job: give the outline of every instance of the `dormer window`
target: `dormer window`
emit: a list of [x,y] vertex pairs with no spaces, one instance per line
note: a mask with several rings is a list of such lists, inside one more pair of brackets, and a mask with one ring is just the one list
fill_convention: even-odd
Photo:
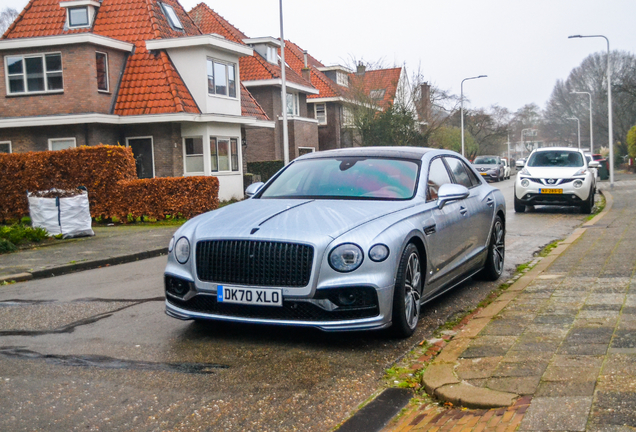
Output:
[[280,41],[274,38],[270,37],[263,37],[261,38],[244,39],[243,42],[252,48],[268,62],[274,64],[278,65],[279,61],[278,49],[280,48]]
[[98,8],[100,7],[101,3],[95,0],[70,0],[68,1],[60,1],[60,7],[66,8],[67,18],[65,27],[68,29],[91,27],[93,23]]
[[349,83],[348,75],[342,72],[338,71],[336,76],[337,80],[337,84],[341,86],[348,87]]
[[164,3],[160,3],[162,9],[164,14],[167,18],[172,28],[176,30],[183,30],[183,26],[174,10],[171,6]]
[[81,7],[69,8],[68,11],[69,27],[84,27],[89,25],[88,8],[87,6]]
[[385,89],[374,89],[376,90],[371,90],[370,95],[370,97],[371,99],[376,101],[381,100],[384,98],[385,93]]

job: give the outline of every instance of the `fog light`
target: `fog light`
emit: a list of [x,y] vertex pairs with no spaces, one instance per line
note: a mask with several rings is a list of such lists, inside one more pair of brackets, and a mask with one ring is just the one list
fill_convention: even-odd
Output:
[[583,184],[583,181],[581,180],[575,180],[573,184],[574,187],[577,188],[581,188]]
[[389,255],[389,249],[386,245],[382,244],[375,244],[369,251],[369,257],[372,261],[379,262],[384,261]]
[[172,295],[179,297],[183,297],[190,291],[191,287],[191,282],[178,278],[171,276],[165,276],[165,286],[166,292]]
[[338,295],[338,304],[342,306],[350,306],[356,303],[357,299],[357,297],[353,291],[341,291]]
[[520,183],[522,187],[526,188],[528,187],[530,183],[529,180],[525,179],[521,180],[521,183]]

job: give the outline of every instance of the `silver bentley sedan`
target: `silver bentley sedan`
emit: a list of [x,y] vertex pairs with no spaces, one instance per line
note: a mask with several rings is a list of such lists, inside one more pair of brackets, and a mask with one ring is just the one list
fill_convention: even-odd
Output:
[[213,320],[315,327],[327,331],[358,330],[389,328],[398,337],[409,337],[417,326],[421,305],[475,275],[494,281],[502,274],[505,254],[505,202],[501,191],[487,184],[466,159],[452,151],[411,147],[363,147],[312,153],[295,159],[265,184],[252,184],[246,191],[249,199],[197,216],[178,229],[170,243],[168,261],[164,276],[167,314],[178,319]]

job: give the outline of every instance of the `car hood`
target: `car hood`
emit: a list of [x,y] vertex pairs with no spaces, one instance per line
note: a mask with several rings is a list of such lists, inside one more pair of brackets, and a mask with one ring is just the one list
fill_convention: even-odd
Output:
[[299,240],[309,240],[327,236],[334,239],[356,227],[378,218],[415,206],[415,200],[403,201],[328,200],[296,199],[249,199],[209,213],[199,221],[196,230],[196,238],[211,238]]
[[574,176],[582,167],[528,167],[526,164],[525,168],[531,177],[540,178],[570,178]]
[[474,167],[479,170],[482,169],[491,170],[496,170],[498,167],[498,165],[490,164],[473,164]]

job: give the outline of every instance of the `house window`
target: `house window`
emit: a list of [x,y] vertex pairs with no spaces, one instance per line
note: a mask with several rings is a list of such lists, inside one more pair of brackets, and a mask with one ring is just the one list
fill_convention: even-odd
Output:
[[234,98],[236,97],[236,79],[235,64],[225,64],[208,58],[207,63],[208,87],[208,94],[228,96]]
[[96,63],[97,83],[97,87],[99,91],[103,91],[107,92],[109,90],[108,73],[108,58],[106,53],[96,52]]
[[183,30],[183,26],[180,21],[176,13],[172,7],[164,3],[160,3],[162,9],[170,24],[173,29]]
[[377,89],[375,90],[371,90],[370,93],[370,98],[375,101],[382,100],[384,97],[385,93],[385,89]]
[[68,19],[69,27],[84,27],[89,25],[88,6],[83,6],[85,7],[80,7],[68,8]]
[[11,141],[4,141],[0,142],[0,153],[12,153],[11,145]]
[[185,173],[200,173],[204,172],[203,145],[203,137],[189,137],[183,139],[184,143],[185,163]]
[[350,108],[346,107],[342,107],[342,126],[347,127],[352,127],[354,124],[354,118],[353,113]]
[[63,91],[63,84],[61,54],[57,53],[45,54],[22,56],[9,56],[5,57],[9,94],[51,92]]
[[341,86],[348,87],[349,82],[348,77],[345,73],[341,72],[337,72],[336,76],[336,80],[337,84]]
[[315,148],[313,147],[300,147],[298,148],[299,156],[303,156],[303,155],[315,152]]
[[293,116],[299,116],[299,97],[298,93],[288,93],[286,94],[287,100],[287,114]]
[[211,169],[212,172],[224,172],[237,171],[239,170],[238,157],[238,140],[234,138],[229,139],[223,138],[210,137]]
[[315,109],[315,117],[317,120],[319,125],[326,125],[327,123],[326,106],[326,104],[316,104],[314,105]]
[[49,139],[48,142],[49,150],[55,151],[70,148],[76,147],[76,142],[75,138],[63,138]]

